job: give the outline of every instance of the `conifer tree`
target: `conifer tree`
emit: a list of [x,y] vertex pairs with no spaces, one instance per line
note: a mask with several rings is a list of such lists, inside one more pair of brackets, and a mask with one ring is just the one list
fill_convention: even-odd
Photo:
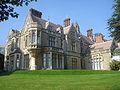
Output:
[[114,0],[115,4],[113,6],[114,11],[111,18],[108,20],[108,28],[110,32],[110,36],[114,38],[116,40],[120,42],[120,0]]

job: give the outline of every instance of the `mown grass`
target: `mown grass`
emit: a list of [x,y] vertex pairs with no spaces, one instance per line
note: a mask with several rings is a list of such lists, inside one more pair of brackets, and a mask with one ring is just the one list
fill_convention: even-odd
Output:
[[82,70],[37,70],[35,71],[18,71],[6,73],[1,73],[0,76],[0,90],[120,90],[120,72],[118,71],[100,71]]

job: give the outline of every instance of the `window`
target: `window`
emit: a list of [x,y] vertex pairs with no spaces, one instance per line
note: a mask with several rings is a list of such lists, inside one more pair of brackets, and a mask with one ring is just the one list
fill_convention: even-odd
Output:
[[73,42],[71,43],[72,51],[75,51],[75,42]]
[[29,54],[25,54],[27,55],[24,55],[24,69],[29,69]]
[[50,68],[52,65],[51,58],[51,54],[43,54],[43,59],[44,69]]
[[55,37],[53,37],[49,36],[49,42],[48,40],[49,46],[51,46],[55,47]]
[[16,46],[18,49],[19,45],[19,39],[17,37],[16,42]]
[[31,32],[29,32],[29,43],[31,43],[31,36],[32,36]]
[[37,34],[37,43],[40,43],[40,31],[38,31]]
[[63,45],[62,41],[63,43],[63,40],[61,39],[61,49]]
[[20,65],[19,56],[18,54],[16,58],[17,62],[17,67],[16,65],[17,69],[20,69]]
[[29,44],[28,39],[28,34],[25,39],[25,46],[28,46],[28,42]]
[[75,32],[73,31],[71,31],[71,36],[74,37],[75,37]]
[[102,70],[103,68],[103,60],[99,58],[100,59],[96,59],[92,60],[92,69],[95,70]]
[[56,58],[57,60],[56,56],[58,56],[56,54],[52,54],[52,68],[55,69],[57,68],[57,63]]
[[48,28],[48,30],[52,30],[52,26],[49,25]]
[[77,59],[76,58],[72,58],[72,69],[77,69]]
[[58,53],[58,68],[61,69],[62,67],[62,55],[59,55]]
[[11,46],[11,51],[15,50],[14,49],[14,41],[12,41]]
[[32,32],[32,43],[35,43],[35,32]]
[[10,69],[13,70],[14,66],[14,55],[10,56]]

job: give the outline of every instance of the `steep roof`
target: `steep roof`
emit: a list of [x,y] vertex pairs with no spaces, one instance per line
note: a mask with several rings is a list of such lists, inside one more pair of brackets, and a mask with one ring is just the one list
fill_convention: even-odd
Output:
[[81,39],[85,40],[86,42],[90,44],[94,44],[87,36],[81,35]]
[[36,16],[31,14],[31,19],[32,17],[33,22],[37,22],[40,26],[41,24],[44,29],[45,27],[45,23],[48,22]]
[[56,30],[59,26],[60,28],[60,25],[55,24],[51,22],[45,20],[32,14],[31,12],[30,14],[33,21],[33,22],[37,22],[39,25],[42,25],[42,28],[46,28],[46,25],[48,25],[48,22],[51,27],[52,25],[52,29]]
[[15,49],[9,54],[20,53],[21,53],[21,51],[18,47],[17,49]]
[[106,49],[110,49],[112,45],[113,41],[114,40],[108,40],[110,41],[106,41],[101,43],[96,43],[90,46],[91,49],[97,49],[101,48]]

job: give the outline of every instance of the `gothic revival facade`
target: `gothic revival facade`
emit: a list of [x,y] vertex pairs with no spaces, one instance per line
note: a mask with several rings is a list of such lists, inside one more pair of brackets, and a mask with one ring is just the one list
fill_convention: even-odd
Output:
[[92,33],[92,29],[88,30],[87,31],[87,36],[82,35],[80,31],[79,25],[76,22],[71,24],[70,22],[70,18],[66,18],[64,21],[64,26],[58,25],[48,21],[42,19],[42,13],[33,9],[30,9],[25,21],[24,25],[22,29],[18,31],[12,29],[9,33],[5,50],[5,61],[4,65],[6,71],[21,70],[35,70],[62,69],[80,69],[107,70],[109,69],[109,65],[108,65],[111,60],[112,53],[111,52],[115,47],[116,49],[117,45],[113,40],[109,41],[105,41],[102,34],[96,34],[95,39]]

